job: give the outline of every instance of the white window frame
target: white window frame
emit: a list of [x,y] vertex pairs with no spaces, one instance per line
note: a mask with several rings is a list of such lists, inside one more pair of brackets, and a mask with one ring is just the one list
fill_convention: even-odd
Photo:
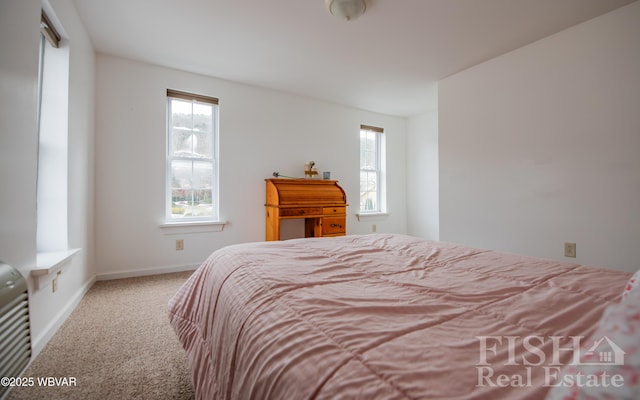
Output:
[[[38,152],[36,192],[37,211],[36,232],[36,265],[31,268],[30,274],[33,278],[35,291],[44,289],[68,264],[71,258],[83,249],[70,248],[68,212],[69,200],[68,196],[69,168],[68,160],[69,146],[68,132],[69,98],[69,56],[70,52],[69,41],[59,34],[63,31],[55,28],[52,18],[60,28],[59,19],[48,17],[56,15],[50,7],[41,11],[39,64],[38,69],[37,107],[36,121],[38,129]],[[43,1],[43,7],[48,6]]]
[[[213,97],[206,96],[169,89],[167,89],[167,101],[166,105],[167,115],[166,141],[167,145],[166,150],[166,171],[165,224],[199,223],[206,222],[219,222],[219,196],[218,173],[218,99]],[[211,215],[203,216],[189,216],[175,217],[172,211],[173,198],[172,195],[172,184],[173,178],[171,165],[173,161],[187,161],[210,162],[212,166],[212,179],[211,183],[212,197],[212,208]],[[177,156],[172,154],[172,99],[190,102],[193,104],[212,106],[211,136],[211,151],[212,157],[208,158],[184,156]]]
[[[377,185],[375,192],[375,208],[366,208],[361,200],[365,191],[360,183],[359,198],[359,214],[364,215],[386,214],[386,188],[385,165],[385,144],[384,129],[378,127],[367,125],[360,125],[360,139],[363,134],[374,135],[375,141],[375,168],[362,168],[362,160],[360,160],[360,176],[362,173],[375,174]],[[362,157],[362,148],[360,152]],[[362,140],[359,141],[362,145]]]

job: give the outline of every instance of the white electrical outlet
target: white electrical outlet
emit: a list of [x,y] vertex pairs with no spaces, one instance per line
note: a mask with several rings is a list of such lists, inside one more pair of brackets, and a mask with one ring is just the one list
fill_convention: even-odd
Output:
[[55,277],[52,281],[52,292],[55,293],[58,289],[58,279],[62,273],[62,271],[58,270]]
[[372,224],[372,232],[376,232],[377,231],[377,227],[376,224]]
[[564,245],[564,256],[567,257],[576,258],[576,243],[565,242]]
[[177,239],[175,242],[175,247],[176,251],[180,251],[184,250],[184,240],[182,239]]

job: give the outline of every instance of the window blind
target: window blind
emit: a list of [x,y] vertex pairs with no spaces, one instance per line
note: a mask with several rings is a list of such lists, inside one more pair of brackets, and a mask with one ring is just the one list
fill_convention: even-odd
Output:
[[384,129],[383,128],[367,125],[361,125],[360,128],[362,130],[366,130],[380,133],[384,133]]
[[60,34],[57,31],[52,23],[43,10],[41,14],[41,19],[40,30],[43,35],[51,45],[55,48],[59,48],[59,45],[61,38]]
[[171,89],[167,89],[167,97],[177,98],[189,101],[197,101],[212,104],[218,105],[218,98],[202,95],[190,93]]

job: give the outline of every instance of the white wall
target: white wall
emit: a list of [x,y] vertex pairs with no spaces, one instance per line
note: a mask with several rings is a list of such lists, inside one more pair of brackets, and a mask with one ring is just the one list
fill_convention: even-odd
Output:
[[[243,242],[265,240],[265,180],[275,171],[291,176],[303,176],[304,163],[314,159],[319,171],[329,171],[345,190],[349,201],[347,233],[371,233],[371,222],[358,222],[356,218],[359,181],[359,125],[366,124],[384,127],[387,137],[389,217],[376,223],[378,232],[406,232],[405,166],[406,120],[348,108],[307,98],[99,54],[97,58],[96,127],[96,260],[100,277],[123,276],[199,264],[213,251],[225,245]],[[222,232],[178,233],[159,228],[164,216],[166,88],[200,93],[220,98],[220,213],[229,223]],[[174,243],[177,238],[184,239],[185,251],[176,251]]]
[[433,240],[439,240],[439,190],[438,125],[437,98],[437,84],[431,93],[432,103],[428,105],[425,113],[408,118],[407,155],[407,234]]
[[36,291],[29,272],[36,265],[36,196],[37,154],[36,98],[38,67],[40,11],[40,1],[1,1],[0,6],[0,44],[3,54],[0,60],[0,158],[2,165],[0,169],[0,259],[19,269],[29,281],[31,329],[35,353],[40,351],[89,285],[94,274],[92,270],[92,251],[93,233],[92,212],[93,92],[93,50],[70,0],[51,0],[52,12],[61,23],[70,41],[63,45],[70,46],[69,117],[69,161],[70,175],[68,184],[69,214],[68,224],[70,246],[84,249],[64,269],[59,281],[59,290],[53,294],[50,285]]
[[0,6],[0,46],[3,55],[0,59],[0,164],[0,259],[24,272],[36,263],[36,197],[37,131],[35,114],[36,108],[36,93],[38,70],[38,52],[39,40],[40,4],[36,2],[1,1]]
[[640,46],[640,1],[629,5],[442,80],[439,86],[440,201],[440,239],[549,258],[562,259],[564,241],[577,243],[577,261],[586,264],[632,271],[639,268],[640,203]]

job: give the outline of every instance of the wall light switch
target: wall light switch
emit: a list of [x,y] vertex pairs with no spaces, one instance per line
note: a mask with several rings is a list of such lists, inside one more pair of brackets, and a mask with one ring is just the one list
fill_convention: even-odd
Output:
[[576,243],[565,242],[564,245],[564,256],[567,257],[576,258]]

